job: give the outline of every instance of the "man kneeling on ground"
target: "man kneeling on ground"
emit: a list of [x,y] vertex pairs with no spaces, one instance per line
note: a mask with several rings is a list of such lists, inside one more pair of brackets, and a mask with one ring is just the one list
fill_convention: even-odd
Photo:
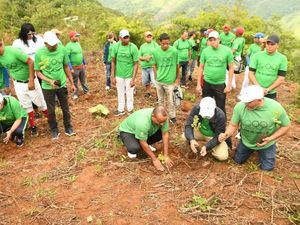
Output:
[[[185,125],[185,131],[184,133],[185,137],[189,142],[191,149],[194,153],[197,153],[199,147],[201,157],[207,155],[207,151],[212,151],[212,155],[218,160],[223,161],[228,159],[228,148],[232,147],[231,139],[229,138],[225,141],[219,142],[218,139],[219,134],[224,132],[226,127],[226,117],[224,112],[220,108],[216,106],[216,103],[214,99],[210,97],[205,97],[191,110],[190,114],[187,119]],[[202,146],[200,151],[198,140],[205,140],[208,142]]]
[[140,151],[142,150],[151,158],[154,165],[157,170],[164,171],[164,168],[153,152],[153,151],[157,150],[150,145],[153,144],[162,140],[163,140],[164,155],[165,161],[167,167],[172,167],[174,162],[168,157],[169,134],[168,132],[169,128],[168,119],[168,115],[164,107],[160,106],[154,108],[148,108],[139,110],[135,112],[124,120],[121,124],[119,128],[120,133],[120,137],[127,149],[129,158],[136,158],[138,154],[144,153]]
[[241,138],[240,143],[238,144],[234,159],[236,163],[241,164],[245,162],[254,151],[258,151],[260,164],[260,168],[263,170],[271,170],[274,168],[276,156],[276,142],[278,138],[285,135],[288,131],[290,127],[290,121],[288,116],[281,104],[270,98],[264,97],[264,89],[257,85],[251,85],[246,88],[244,93],[240,97],[241,102],[237,103],[234,109],[230,125],[227,127],[226,132],[219,135],[219,141],[222,141],[231,136],[240,128]]
[[1,140],[6,144],[8,143],[10,139],[11,139],[15,140],[17,148],[23,146],[24,142],[24,134],[25,130],[28,120],[28,116],[26,112],[21,106],[17,99],[13,98],[15,97],[7,96],[3,97],[1,93],[0,96],[0,132]]

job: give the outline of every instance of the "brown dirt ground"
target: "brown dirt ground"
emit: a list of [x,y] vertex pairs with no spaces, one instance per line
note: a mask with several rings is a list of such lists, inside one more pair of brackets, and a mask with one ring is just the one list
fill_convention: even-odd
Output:
[[[131,224],[267,224],[291,224],[290,218],[300,212],[300,177],[299,158],[300,154],[299,139],[300,125],[294,121],[292,131],[279,141],[276,168],[271,172],[260,172],[257,163],[257,155],[253,155],[244,165],[235,165],[231,158],[226,162],[217,162],[210,155],[204,158],[191,155],[188,160],[183,154],[187,149],[184,142],[177,137],[183,132],[183,124],[188,112],[177,109],[178,124],[171,127],[170,154],[176,166],[163,173],[156,172],[149,159],[131,161],[127,158],[124,148],[116,138],[115,128],[125,117],[117,118],[112,115],[96,118],[87,112],[88,108],[100,103],[104,104],[113,112],[117,105],[116,89],[105,92],[104,69],[95,54],[91,54],[88,69],[89,84],[91,89],[91,96],[81,96],[76,102],[70,101],[74,128],[77,133],[76,137],[68,138],[63,133],[58,141],[51,141],[46,120],[38,121],[40,136],[36,138],[27,137],[24,148],[17,149],[13,143],[6,145],[0,143],[0,224],[116,224],[120,225]],[[279,90],[279,99],[294,118],[299,117],[300,111],[293,106],[297,85],[292,83],[285,83]],[[139,81],[135,98],[136,109],[155,105],[155,99],[144,99],[144,93]],[[202,207],[183,207],[192,200],[194,195],[206,198],[209,202]],[[237,90],[229,95],[227,112],[231,113]],[[61,111],[57,110],[59,125],[63,132]],[[191,94],[195,92],[195,84],[187,91]],[[203,209],[208,205],[212,205],[210,212]],[[195,103],[185,102],[188,108]],[[242,76],[238,76],[238,81],[240,84]],[[157,147],[161,150],[161,143]],[[234,154],[234,149],[230,154]]]

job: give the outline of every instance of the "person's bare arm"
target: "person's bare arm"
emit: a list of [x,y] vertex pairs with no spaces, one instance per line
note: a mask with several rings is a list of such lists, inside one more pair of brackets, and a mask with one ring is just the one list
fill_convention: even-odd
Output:
[[290,124],[287,126],[281,127],[274,133],[270,136],[268,137],[266,137],[262,139],[262,143],[258,143],[256,144],[259,148],[260,147],[267,145],[270,142],[276,140],[282,136],[283,136],[288,133],[288,132],[290,129],[291,125]]
[[144,151],[145,151],[148,156],[152,159],[153,164],[157,170],[162,171],[164,171],[164,168],[160,161],[157,159],[155,155],[151,150],[147,142],[148,141],[140,140],[139,141],[139,142],[143,150]]
[[28,88],[29,90],[33,90],[35,89],[34,80],[35,77],[34,72],[34,61],[30,58],[28,58],[26,63],[28,64],[29,70],[29,77]]
[[201,90],[201,82],[203,78],[202,79],[203,76],[204,64],[200,63],[199,69],[199,73],[197,83],[197,87],[196,89],[199,93]]
[[173,163],[168,154],[169,140],[169,133],[167,132],[163,132],[165,133],[162,133],[163,146],[164,150],[164,155],[166,164],[168,167],[172,167],[173,165]]
[[236,124],[230,123],[225,132],[220,134],[218,138],[219,142],[223,142],[224,141],[228,138],[232,136],[238,129],[238,124]]
[[12,126],[6,133],[7,135],[3,140],[3,141],[6,145],[10,139],[13,132],[18,128],[22,121],[22,118],[20,118],[16,120],[15,121]]
[[249,74],[249,78],[251,83],[255,85],[259,85],[259,84],[256,79],[254,71],[251,71],[250,69]]
[[71,85],[71,89],[73,92],[76,91],[76,88],[73,81],[73,77],[68,65],[66,65],[68,64],[64,65],[64,70],[69,81]]
[[277,80],[273,83],[269,87],[265,89],[265,94],[266,94],[270,91],[277,88],[278,87],[283,83],[284,83],[285,79],[285,77],[283,76],[278,76]]

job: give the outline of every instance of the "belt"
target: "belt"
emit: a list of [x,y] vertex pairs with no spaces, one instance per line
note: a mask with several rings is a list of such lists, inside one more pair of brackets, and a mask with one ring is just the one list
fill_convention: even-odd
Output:
[[83,69],[84,65],[83,64],[78,66],[73,66],[72,65],[73,69],[77,69],[78,70]]
[[15,80],[15,82],[22,83],[28,83],[30,81],[28,80],[24,81],[20,80]]

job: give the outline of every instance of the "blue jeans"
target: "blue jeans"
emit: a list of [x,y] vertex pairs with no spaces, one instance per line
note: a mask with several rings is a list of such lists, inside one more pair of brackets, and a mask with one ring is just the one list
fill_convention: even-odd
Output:
[[154,76],[154,72],[153,67],[149,68],[142,68],[142,84],[145,86],[152,84],[154,87],[155,83]]
[[[267,170],[269,171],[273,169],[275,164],[276,152],[276,144],[273,144],[267,148],[259,150],[258,151],[260,164],[260,168],[263,170]],[[239,164],[241,164],[245,162],[255,150],[250,149],[243,144],[242,141],[240,141],[237,148],[234,158],[234,161]]]
[[105,63],[106,69],[106,86],[111,87],[111,78],[110,80],[111,72],[111,63],[107,63],[106,65]]
[[75,87],[76,85],[76,90],[74,94],[74,95],[78,95],[79,90],[78,89],[78,80],[79,80],[83,90],[85,94],[89,91],[89,89],[86,83],[86,78],[85,69],[74,69],[73,79],[74,83]]

